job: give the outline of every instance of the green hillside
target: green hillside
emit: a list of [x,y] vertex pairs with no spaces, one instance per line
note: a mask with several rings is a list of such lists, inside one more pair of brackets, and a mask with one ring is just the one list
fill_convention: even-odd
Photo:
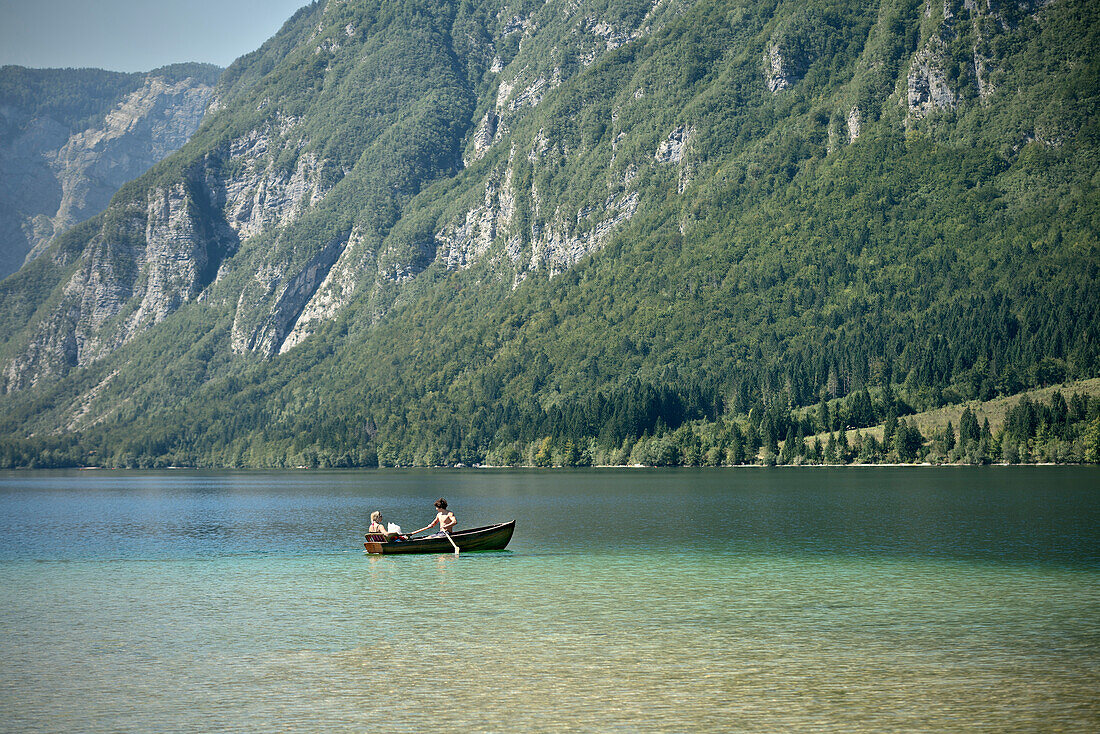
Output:
[[[407,1],[315,3],[299,12],[272,40],[225,71],[217,96],[220,106],[183,150],[119,192],[109,209],[0,286],[1,462],[23,464],[259,466],[569,462],[731,463],[827,426],[800,419],[823,400],[844,406],[844,426],[874,426],[885,418],[1094,376],[1100,371],[1100,115],[1100,7],[1082,0],[1045,3],[882,2],[660,2],[438,3]],[[1087,400],[1072,411],[1075,436],[1083,437],[1100,406]],[[181,238],[157,239],[157,212],[157,201]]]

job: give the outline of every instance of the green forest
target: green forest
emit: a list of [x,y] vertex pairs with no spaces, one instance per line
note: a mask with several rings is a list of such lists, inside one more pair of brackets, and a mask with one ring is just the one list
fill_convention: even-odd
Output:
[[[0,395],[0,467],[221,467],[530,465],[534,466],[1058,462],[1100,462],[1100,399],[1071,391],[1040,403],[1023,399],[996,431],[970,418],[926,436],[909,420],[917,412],[1100,376],[1100,8],[1092,2],[992,5],[986,15],[949,1],[950,20],[925,13],[925,2],[776,2],[586,3],[571,17],[557,4],[516,3],[503,15],[486,3],[402,1],[305,7],[272,40],[225,71],[217,95],[223,106],[182,150],[119,192],[108,211],[58,240],[51,253],[0,284],[0,364],[11,375],[67,296],[65,286],[95,249],[111,246],[123,272],[143,233],[130,222],[144,211],[146,191],[182,179],[192,186],[235,169],[228,142],[280,119],[300,119],[271,163],[291,172],[302,155],[316,155],[332,191],[294,222],[211,252],[203,293],[99,360],[66,363]],[[230,348],[243,323],[263,322],[286,282],[352,231],[365,244],[354,296],[300,345],[273,354]],[[438,257],[436,235],[480,203],[506,173],[515,190],[515,218],[495,235],[482,257],[457,270]],[[638,209],[595,249],[562,269],[537,259],[537,233],[559,225],[578,240],[597,225],[580,213],[597,211],[630,185]],[[906,106],[915,60],[926,47],[937,51],[955,106],[917,115]],[[535,105],[495,107],[501,83],[493,67],[527,80],[561,78]],[[584,14],[642,33],[588,61]],[[480,119],[497,109],[500,138],[478,159],[462,164]],[[666,165],[654,153],[677,126],[694,131],[682,162]],[[763,62],[772,47],[789,58],[790,88],[771,91]],[[102,328],[117,328],[138,306],[131,302]],[[534,30],[506,32],[513,11]],[[287,272],[275,286],[259,282],[257,272]],[[863,429],[884,425],[882,439]]]

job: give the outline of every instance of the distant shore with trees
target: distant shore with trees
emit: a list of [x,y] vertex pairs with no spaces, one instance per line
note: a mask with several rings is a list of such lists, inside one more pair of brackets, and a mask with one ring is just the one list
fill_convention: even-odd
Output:
[[[745,414],[710,414],[677,392],[651,391],[614,404],[597,395],[589,411],[550,411],[541,426],[545,433],[492,445],[483,453],[448,461],[433,447],[415,453],[374,436],[361,445],[302,432],[294,438],[308,447],[296,452],[280,450],[277,443],[253,444],[248,451],[227,445],[203,455],[152,451],[139,442],[121,454],[106,445],[88,444],[75,434],[0,440],[0,469],[49,468],[285,468],[292,469],[374,467],[676,467],[1049,464],[1100,464],[1100,377],[1044,387],[986,401],[972,400],[919,412],[890,388],[860,388],[841,398],[821,399],[815,407],[791,408],[778,401],[754,404]],[[311,449],[323,437],[332,448]],[[354,435],[369,434],[370,425]],[[647,426],[636,433],[629,426]]]
[[555,441],[551,436],[525,445],[514,443],[490,454],[486,463],[495,466],[762,466],[1055,464],[1100,463],[1100,384],[1096,379],[1071,385],[1068,399],[1063,388],[1049,388],[991,401],[951,406],[918,414],[888,391],[874,398],[866,389],[853,394],[846,400],[821,401],[815,409],[790,411],[778,406],[752,409],[747,416],[687,422],[674,430],[659,430],[609,448],[594,438],[582,445],[569,439]]

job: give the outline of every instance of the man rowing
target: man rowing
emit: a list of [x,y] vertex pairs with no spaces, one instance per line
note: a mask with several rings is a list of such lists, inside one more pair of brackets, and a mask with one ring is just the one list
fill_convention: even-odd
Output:
[[457,520],[454,514],[448,508],[448,504],[445,499],[441,498],[434,503],[437,513],[434,519],[429,525],[410,534],[415,535],[421,532],[428,530],[437,525],[440,527],[440,531],[429,537],[447,537],[455,549],[455,553],[459,554],[459,549],[457,545],[451,537],[450,532],[453,527],[457,524]]

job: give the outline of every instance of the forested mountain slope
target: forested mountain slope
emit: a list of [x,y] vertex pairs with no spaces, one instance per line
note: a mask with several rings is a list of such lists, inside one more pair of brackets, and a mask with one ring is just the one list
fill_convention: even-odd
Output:
[[225,71],[204,124],[183,149],[120,191],[103,214],[76,228],[0,288],[1,431],[16,457],[48,449],[55,460],[113,464],[280,465],[471,462],[546,438],[614,446],[697,419],[789,408],[867,392],[917,409],[1095,374],[1100,366],[1097,175],[1100,9],[1085,1],[1031,2],[629,0],[524,2],[328,1],[303,8],[272,40]]
[[183,145],[199,125],[221,68],[203,64],[179,64],[144,73],[123,73],[92,69],[30,69],[10,65],[0,69],[0,278],[6,277],[39,252],[58,234],[102,210],[121,185],[145,172],[149,167]]

